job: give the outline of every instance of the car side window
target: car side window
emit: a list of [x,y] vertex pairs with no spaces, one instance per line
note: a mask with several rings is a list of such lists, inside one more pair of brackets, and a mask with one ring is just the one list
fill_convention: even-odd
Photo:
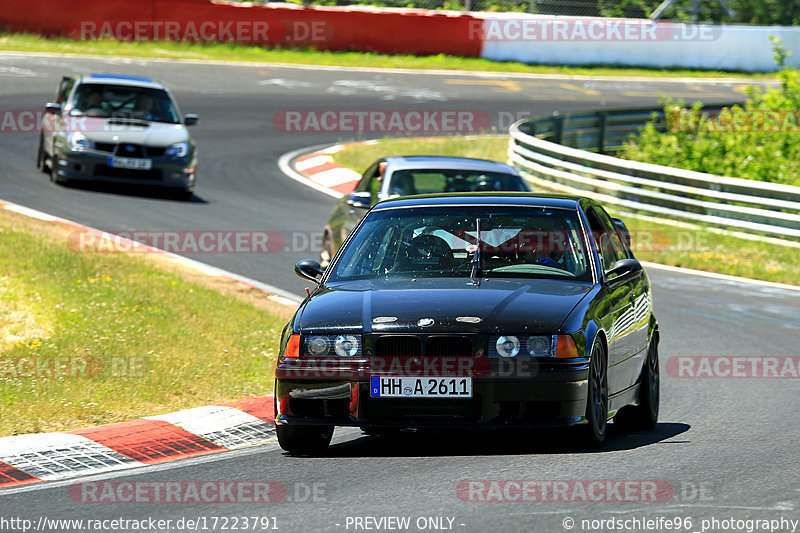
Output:
[[354,192],[371,192],[371,202],[376,204],[383,180],[377,179],[380,173],[380,162],[377,162],[370,166],[364,173],[361,180],[357,186]]
[[614,233],[604,233],[600,240],[600,249],[604,265],[603,269],[607,270],[612,268],[616,261],[626,258],[622,243],[618,236]]
[[610,236],[611,236],[615,246],[619,252],[617,260],[632,257],[628,252],[628,248],[624,244],[624,237],[621,233],[621,230],[618,226],[603,208],[599,206],[595,206],[591,209],[595,210],[604,230],[608,231]]
[[587,212],[587,217],[591,232],[593,236],[603,263],[603,270],[607,270],[611,268],[617,260],[628,258],[616,228],[611,219],[604,211],[596,206],[592,206]]
[[60,104],[64,104],[72,89],[74,85],[75,80],[71,78],[65,78],[61,80],[58,88],[56,96],[56,103]]
[[377,170],[377,162],[369,167],[362,175],[361,179],[354,190],[357,192],[361,192],[368,191],[370,182],[374,176]]

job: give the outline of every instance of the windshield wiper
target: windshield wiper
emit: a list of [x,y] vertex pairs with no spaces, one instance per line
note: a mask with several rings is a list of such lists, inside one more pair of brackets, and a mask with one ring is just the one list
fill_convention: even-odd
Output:
[[476,218],[476,248],[471,261],[472,267],[470,276],[472,283],[478,285],[483,273],[482,266],[481,251],[480,218]]

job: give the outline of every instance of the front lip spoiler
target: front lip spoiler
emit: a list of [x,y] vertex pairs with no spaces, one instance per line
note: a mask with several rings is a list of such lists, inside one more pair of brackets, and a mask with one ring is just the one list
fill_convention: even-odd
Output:
[[374,428],[427,429],[471,429],[475,430],[486,429],[566,428],[586,424],[584,417],[531,422],[508,422],[504,420],[491,420],[484,422],[472,422],[426,421],[422,420],[411,422],[376,422],[351,420],[302,419],[294,418],[283,414],[275,417],[275,425],[293,425],[328,426]]
[[150,186],[160,188],[176,188],[185,189],[194,187],[194,179],[188,180],[163,180],[121,177],[100,175],[91,175],[64,171],[63,169],[58,169],[58,176],[71,181],[89,183],[103,183],[127,185]]

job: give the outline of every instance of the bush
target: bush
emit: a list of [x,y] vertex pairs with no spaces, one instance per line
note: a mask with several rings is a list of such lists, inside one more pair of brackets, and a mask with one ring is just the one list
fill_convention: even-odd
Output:
[[682,100],[662,99],[666,120],[666,131],[659,127],[655,118],[642,128],[639,135],[624,146],[619,155],[623,158],[721,175],[800,186],[800,82],[800,71],[784,66],[788,52],[773,38],[777,64],[783,68],[779,71],[780,86],[763,90],[757,87],[748,88],[746,104],[724,109],[719,114],[705,112],[700,102],[688,108]]

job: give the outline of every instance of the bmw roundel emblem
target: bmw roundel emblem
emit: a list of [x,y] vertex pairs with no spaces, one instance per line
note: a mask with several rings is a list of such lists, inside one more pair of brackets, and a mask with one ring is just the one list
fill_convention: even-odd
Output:
[[419,320],[418,319],[417,325],[420,327],[426,327],[430,326],[434,324],[434,320],[431,318],[423,318]]

